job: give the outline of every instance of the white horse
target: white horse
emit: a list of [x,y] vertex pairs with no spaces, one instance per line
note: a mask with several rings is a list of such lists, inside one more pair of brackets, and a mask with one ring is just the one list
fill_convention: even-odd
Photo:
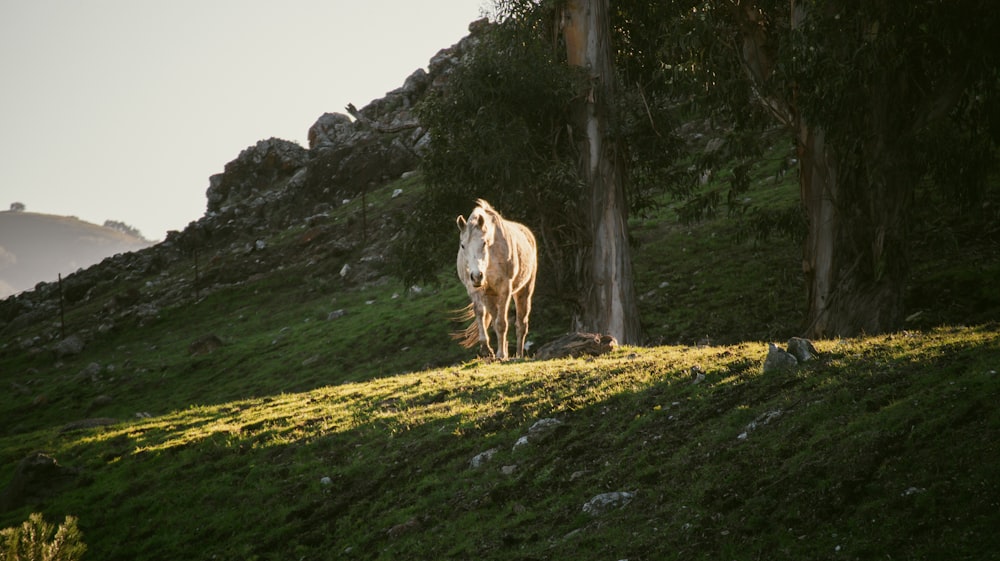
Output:
[[496,358],[503,360],[509,358],[507,335],[508,331],[508,312],[513,298],[516,314],[517,358],[523,357],[537,270],[537,247],[534,235],[525,225],[504,219],[487,201],[479,199],[476,206],[467,219],[461,215],[456,219],[460,233],[460,246],[457,256],[457,273],[466,288],[471,301],[461,319],[475,319],[469,327],[454,335],[467,349],[479,343],[479,355],[493,358],[494,352],[490,345],[488,330],[492,321],[497,338]]

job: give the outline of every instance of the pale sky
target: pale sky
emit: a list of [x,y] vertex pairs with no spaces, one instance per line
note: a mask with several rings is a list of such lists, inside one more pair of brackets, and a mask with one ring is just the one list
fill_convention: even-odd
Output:
[[204,215],[209,175],[218,173],[245,148],[273,135],[308,147],[307,130],[324,112],[343,112],[348,102],[360,107],[398,87],[415,69],[426,68],[429,59],[467,34],[468,25],[492,6],[490,0],[0,0],[0,210],[7,210],[13,202],[23,203],[29,212],[75,216],[98,225],[111,218],[138,228],[147,239],[162,240],[167,230],[179,230]]

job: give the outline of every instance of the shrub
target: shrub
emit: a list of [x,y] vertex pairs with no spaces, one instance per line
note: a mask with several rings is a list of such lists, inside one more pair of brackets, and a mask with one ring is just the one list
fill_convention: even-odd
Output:
[[45,522],[41,513],[32,513],[21,527],[12,527],[0,531],[0,561],[76,561],[82,558],[87,546],[82,542],[82,535],[77,526],[77,519],[69,515],[57,529],[51,524]]

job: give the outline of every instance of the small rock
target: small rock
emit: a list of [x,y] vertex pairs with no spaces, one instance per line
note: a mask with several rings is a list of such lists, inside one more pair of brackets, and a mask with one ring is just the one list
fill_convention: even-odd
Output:
[[769,343],[769,350],[763,365],[763,370],[765,373],[797,366],[798,362],[795,356],[778,347],[772,343]]
[[793,337],[788,342],[788,353],[793,354],[800,364],[814,359],[818,356],[818,352],[810,341],[806,339],[797,337]]
[[60,429],[60,433],[64,433],[112,425],[117,424],[119,421],[113,418],[92,418],[71,422],[66,424]]
[[599,516],[613,509],[622,508],[631,502],[634,498],[635,494],[631,492],[610,492],[600,494],[595,496],[585,503],[582,508],[584,512],[593,516]]
[[390,197],[394,199],[397,198],[403,194],[403,190],[399,188],[395,189]]
[[586,355],[593,356],[598,356],[609,352],[618,346],[618,340],[611,335],[604,335],[592,333],[577,332],[567,334],[542,346],[536,355],[537,360],[544,360],[568,357],[578,357]]
[[744,431],[737,436],[738,440],[746,440],[751,432],[757,429],[758,427],[767,425],[772,421],[781,417],[785,412],[781,410],[774,410],[762,414],[752,421],[746,426]]
[[57,357],[62,358],[68,356],[72,356],[80,354],[84,348],[84,342],[78,335],[72,335],[57,343],[53,349]]
[[347,314],[346,310],[342,309],[338,309],[329,313],[327,317],[327,321],[337,319],[346,315]]
[[498,448],[492,448],[478,454],[468,461],[470,468],[476,469],[483,466],[483,465],[491,460],[494,455],[498,452]]
[[526,435],[521,437],[513,444],[513,450],[516,450],[521,447],[529,444],[529,439]]
[[386,531],[389,537],[393,538],[397,538],[411,531],[420,527],[420,522],[415,516],[403,523],[393,526]]
[[217,336],[213,334],[208,334],[197,339],[191,342],[188,347],[188,353],[190,356],[194,356],[212,353],[215,350],[223,346],[222,340]]
[[558,427],[562,425],[562,421],[554,418],[545,418],[537,421],[529,428],[528,435],[533,440],[543,440],[549,436]]
[[345,264],[342,268],[339,273],[342,278],[346,278],[347,276],[350,272],[351,268],[349,264]]
[[320,479],[320,484],[324,486],[328,486],[332,484],[332,480],[329,476],[325,476]]
[[99,381],[102,368],[97,362],[90,363],[78,373],[77,377],[81,379],[88,379],[93,382]]
[[501,467],[501,474],[508,476],[513,475],[517,469],[517,464],[507,465]]

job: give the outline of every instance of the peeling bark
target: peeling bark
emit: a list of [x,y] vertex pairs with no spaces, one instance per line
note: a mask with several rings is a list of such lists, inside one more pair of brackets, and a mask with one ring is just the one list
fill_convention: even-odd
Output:
[[623,163],[619,149],[609,132],[610,102],[614,95],[614,74],[607,0],[569,0],[562,14],[562,32],[566,43],[568,63],[586,69],[590,74],[591,88],[578,107],[577,126],[582,133],[580,166],[587,181],[587,223],[591,238],[590,254],[584,259],[585,277],[589,283],[582,298],[582,315],[577,322],[575,329],[611,335],[624,344],[638,344],[641,340],[641,331],[635,295],[627,225],[627,208],[623,185]]

